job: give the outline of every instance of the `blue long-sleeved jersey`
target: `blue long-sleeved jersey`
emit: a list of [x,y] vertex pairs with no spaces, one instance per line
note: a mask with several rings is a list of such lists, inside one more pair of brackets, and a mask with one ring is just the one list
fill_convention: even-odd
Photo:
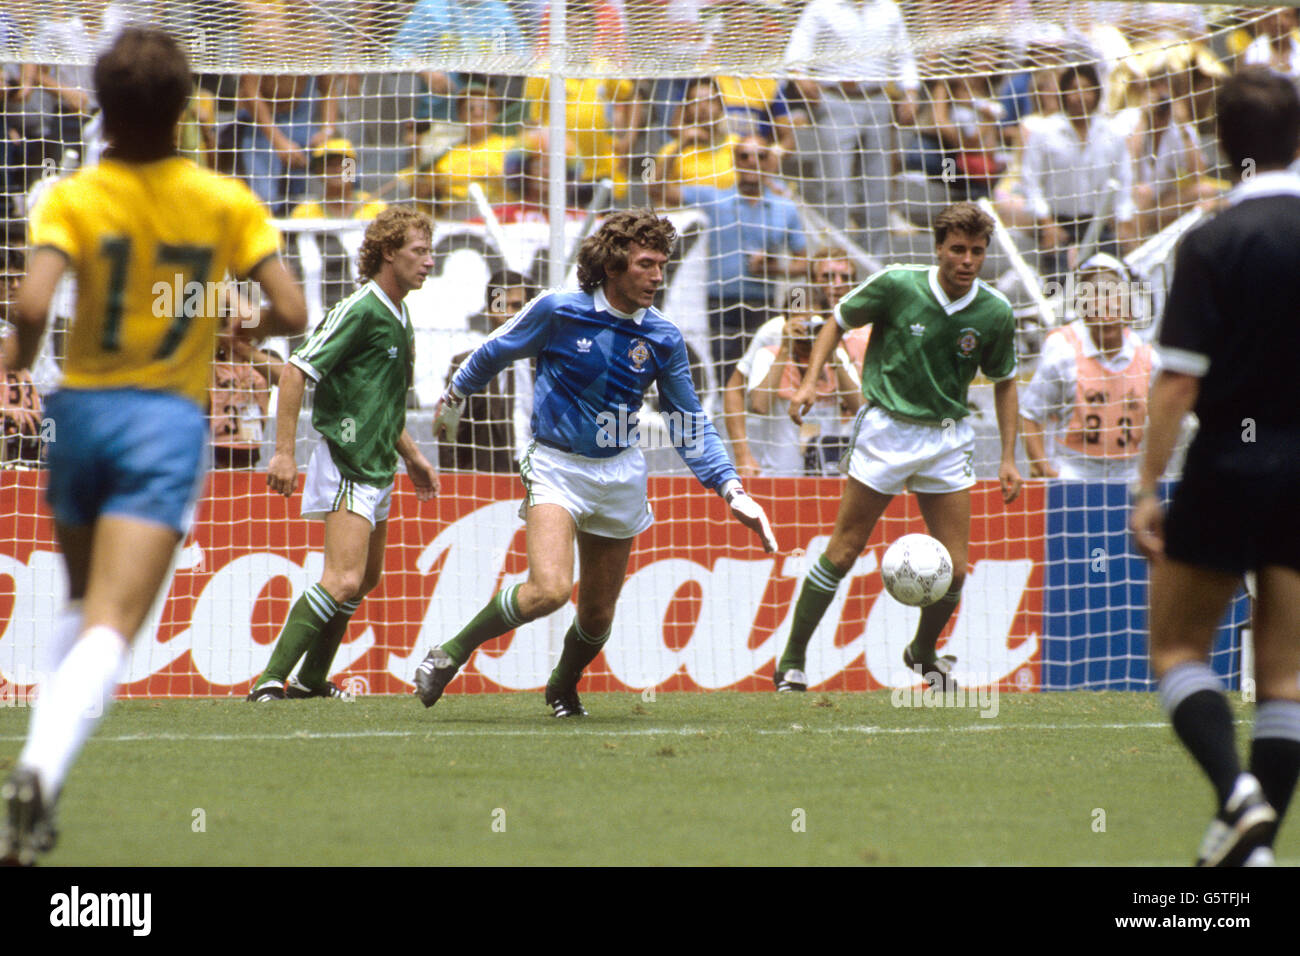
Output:
[[712,490],[739,475],[727,456],[718,433],[702,409],[692,383],[685,342],[678,328],[652,306],[628,316],[611,307],[601,292],[550,292],[537,297],[475,350],[453,379],[452,385],[465,396],[481,390],[500,371],[517,359],[537,356],[532,435],[544,444],[590,458],[607,458],[638,442],[637,415],[649,384],[657,381],[661,406],[674,446],[700,482]]

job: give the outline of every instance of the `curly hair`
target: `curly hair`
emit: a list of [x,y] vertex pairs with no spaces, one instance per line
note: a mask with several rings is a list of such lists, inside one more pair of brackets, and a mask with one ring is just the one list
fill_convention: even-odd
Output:
[[394,253],[405,245],[408,230],[412,227],[418,228],[431,238],[433,233],[433,225],[428,216],[409,206],[390,206],[382,211],[367,227],[358,255],[358,267],[360,276],[368,280],[377,275],[385,260],[385,255]]
[[989,242],[994,230],[994,221],[979,206],[970,202],[958,202],[947,207],[934,219],[933,226],[936,246],[942,246],[949,232],[959,232],[973,238],[980,238]]
[[626,271],[628,264],[628,253],[634,244],[666,255],[670,254],[677,235],[675,228],[668,219],[659,217],[650,209],[618,211],[610,214],[597,231],[583,241],[578,253],[577,262],[579,286],[585,292],[590,293],[603,285],[609,275]]

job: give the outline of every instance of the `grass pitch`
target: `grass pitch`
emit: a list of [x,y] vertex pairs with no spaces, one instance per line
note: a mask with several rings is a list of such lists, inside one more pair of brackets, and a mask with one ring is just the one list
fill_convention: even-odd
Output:
[[[231,700],[118,702],[71,772],[60,807],[61,844],[42,861],[51,865],[762,865],[1189,865],[1213,808],[1210,788],[1176,742],[1153,694],[1088,693],[1002,694],[995,717],[981,717],[978,708],[895,708],[888,693],[715,693],[583,695],[591,718],[561,722],[549,717],[541,693],[448,695],[428,712],[411,697],[297,701],[257,705]],[[12,767],[27,728],[26,708],[0,708],[0,770]],[[1277,845],[1280,864],[1300,861],[1300,830],[1292,823]],[[1244,745],[1249,729],[1242,707],[1238,727]]]

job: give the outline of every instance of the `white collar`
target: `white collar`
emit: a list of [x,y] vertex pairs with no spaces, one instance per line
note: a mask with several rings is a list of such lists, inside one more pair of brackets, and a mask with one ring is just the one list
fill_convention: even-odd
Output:
[[647,311],[647,308],[641,308],[631,313],[622,312],[611,305],[606,297],[602,287],[598,287],[593,294],[594,307],[599,311],[604,311],[622,319],[630,319],[640,326]]
[[962,310],[973,302],[978,290],[978,276],[974,280],[968,293],[957,300],[951,300],[938,282],[938,265],[930,267],[928,277],[931,290],[938,301],[948,315],[952,315]]
[[1287,195],[1300,196],[1300,175],[1291,169],[1273,170],[1259,173],[1247,181],[1243,181],[1231,190],[1228,196],[1230,206],[1246,200],[1268,196]]
[[387,307],[398,321],[404,325],[408,323],[404,303],[399,307],[392,302],[376,281],[372,279],[367,283],[370,289]]

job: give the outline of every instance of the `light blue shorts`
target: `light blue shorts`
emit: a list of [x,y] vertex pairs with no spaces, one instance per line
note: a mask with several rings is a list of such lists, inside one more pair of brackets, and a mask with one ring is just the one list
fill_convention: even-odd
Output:
[[55,424],[48,447],[47,501],[58,523],[87,527],[102,515],[128,517],[164,525],[184,535],[188,532],[207,472],[209,427],[206,415],[193,401],[172,393],[133,389],[62,389],[46,398],[46,412]]

